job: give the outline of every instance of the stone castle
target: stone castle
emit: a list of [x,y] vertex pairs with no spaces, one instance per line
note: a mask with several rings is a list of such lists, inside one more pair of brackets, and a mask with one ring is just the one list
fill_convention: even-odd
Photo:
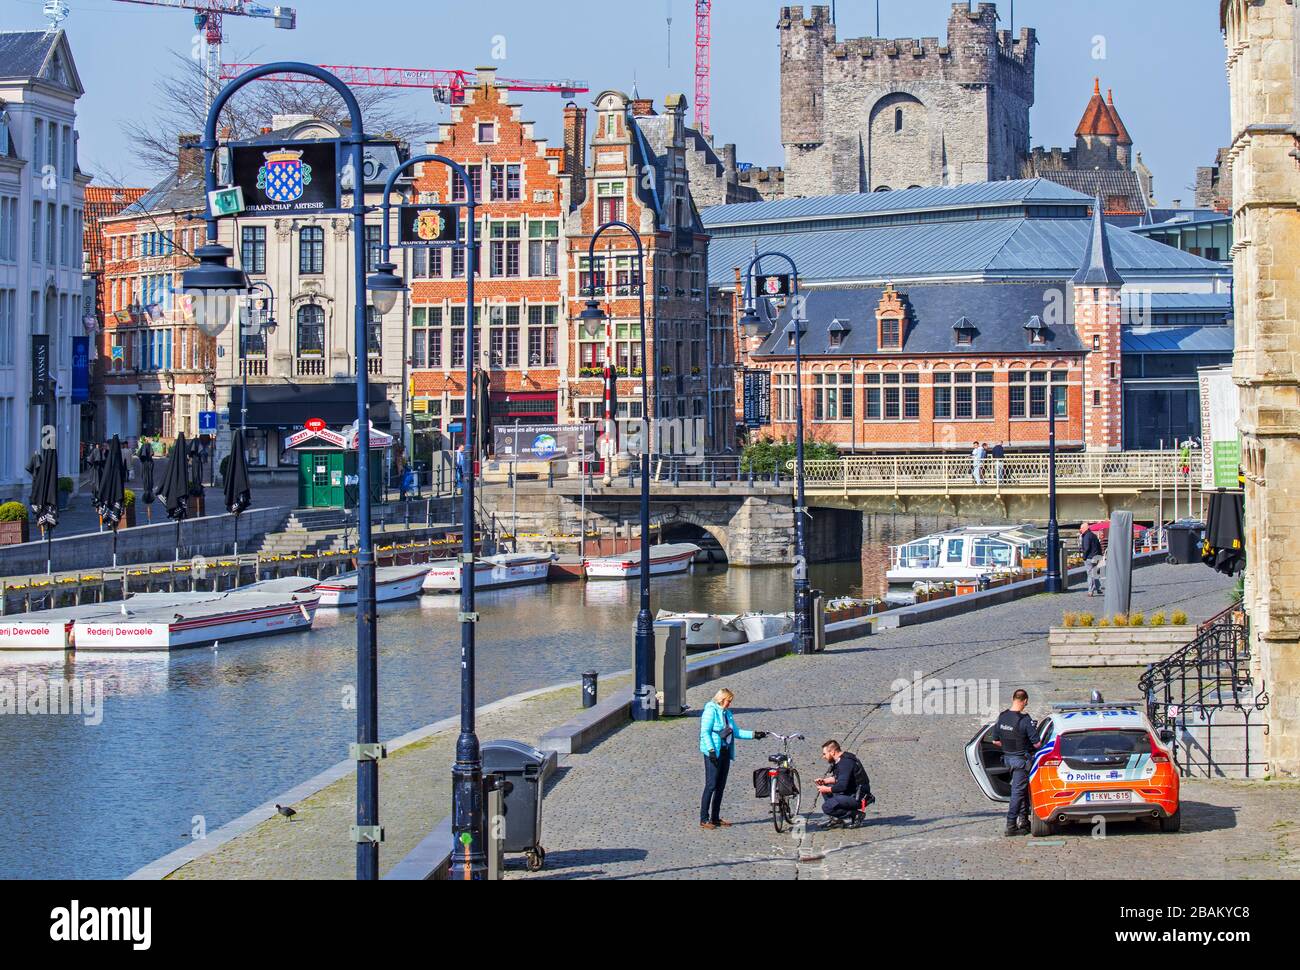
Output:
[[1035,30],[1024,27],[1017,36],[999,28],[995,3],[955,3],[949,21],[945,44],[937,38],[907,39],[862,38],[839,41],[828,5],[782,7],[779,25],[781,70],[781,133],[786,155],[784,195],[803,196],[880,191],[1018,178],[1030,153],[1029,113],[1034,101]]

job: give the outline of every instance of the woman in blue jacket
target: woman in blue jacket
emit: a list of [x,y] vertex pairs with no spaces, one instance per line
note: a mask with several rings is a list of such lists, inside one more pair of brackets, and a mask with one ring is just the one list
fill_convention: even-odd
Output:
[[730,710],[735,697],[730,690],[723,688],[718,691],[702,711],[700,731],[700,748],[705,760],[705,786],[701,801],[700,824],[702,829],[711,830],[723,827],[731,827],[732,823],[721,820],[720,809],[730,765],[734,758],[736,737],[745,740],[766,738],[767,732],[745,730],[738,727]]

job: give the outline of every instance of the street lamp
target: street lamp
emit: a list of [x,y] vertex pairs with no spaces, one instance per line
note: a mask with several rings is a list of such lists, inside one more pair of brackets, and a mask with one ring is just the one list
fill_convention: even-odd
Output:
[[[606,315],[595,298],[595,249],[600,236],[614,228],[624,229],[635,241],[637,254],[636,279],[639,301],[642,414],[640,444],[640,602],[636,625],[634,672],[635,679],[632,718],[639,721],[650,721],[658,718],[658,703],[653,681],[653,623],[650,611],[650,513],[649,456],[650,436],[648,423],[649,405],[646,336],[644,251],[641,235],[627,223],[615,220],[605,223],[596,230],[589,243],[588,267],[589,271],[588,301],[579,318],[589,336],[595,336]],[[606,353],[607,381],[617,381],[617,371]],[[610,421],[616,420],[616,415],[610,415]]]
[[[486,831],[481,750],[475,730],[475,706],[476,624],[479,618],[475,608],[474,477],[471,453],[469,474],[465,475],[462,499],[461,601],[459,618],[461,629],[461,721],[453,770],[453,840],[456,847],[450,862],[452,879],[480,880],[487,879]],[[381,262],[366,281],[374,306],[382,315],[392,310],[406,286],[395,272],[397,264],[387,261],[391,252],[390,229],[391,193],[400,174],[419,164],[434,163],[449,167],[465,187],[466,233],[464,242],[454,245],[466,251],[466,326],[464,416],[465,441],[474,444],[476,329],[473,324],[477,197],[473,183],[463,165],[443,156],[428,154],[411,157],[393,170],[387,178],[381,201],[382,225]]]
[[[273,289],[268,282],[259,280],[251,284],[246,306],[247,322],[239,328],[238,346],[241,376],[241,431],[246,431],[247,399],[247,338],[253,331],[252,325],[254,314],[256,314],[256,332],[263,338],[263,350],[265,354],[265,335],[274,332],[277,327],[275,316],[275,298]],[[268,295],[259,300],[251,294],[263,291]]]
[[796,551],[794,573],[795,652],[799,654],[814,653],[813,632],[807,617],[809,589],[804,521],[807,511],[805,499],[804,470],[804,414],[803,410],[801,338],[804,314],[799,289],[798,271],[793,259],[779,251],[754,255],[745,272],[744,295],[745,310],[740,321],[741,326],[749,336],[758,336],[764,323],[756,312],[755,297],[752,291],[752,279],[755,268],[767,257],[784,260],[791,269],[790,290],[795,357],[796,472],[796,499],[794,511]]
[[[378,764],[384,753],[378,737],[377,624],[375,593],[375,560],[371,524],[371,497],[369,464],[361,442],[368,449],[369,407],[369,380],[366,366],[358,366],[356,376],[358,444],[357,669],[357,735],[349,755],[357,762],[357,810],[352,836],[356,844],[356,878],[367,880],[378,879],[379,845],[384,835],[378,821]],[[205,191],[210,201],[216,189],[217,120],[228,101],[242,87],[267,75],[299,74],[331,86],[343,100],[349,116],[348,129],[339,141],[348,148],[349,164],[354,175],[351,207],[356,304],[353,312],[356,347],[365,348],[367,335],[364,161],[365,130],[360,106],[350,89],[333,74],[317,66],[295,62],[276,62],[252,68],[225,86],[208,109],[203,138]],[[200,327],[215,326],[208,334],[214,336],[233,321],[238,312],[238,297],[249,289],[246,274],[229,266],[232,250],[218,243],[218,221],[210,203],[205,217],[207,243],[195,252],[200,264],[184,273],[183,289],[200,297],[195,319]]]
[[1049,509],[1047,563],[1044,591],[1051,594],[1063,593],[1062,568],[1060,557],[1060,548],[1059,525],[1057,517],[1057,467],[1056,400],[1057,388],[1053,382],[1049,386]]

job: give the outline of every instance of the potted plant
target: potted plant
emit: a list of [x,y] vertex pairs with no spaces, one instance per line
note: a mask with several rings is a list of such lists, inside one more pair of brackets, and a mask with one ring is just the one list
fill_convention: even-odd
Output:
[[61,511],[67,509],[70,501],[71,494],[74,488],[74,483],[72,478],[67,476],[58,478],[58,509]]
[[1168,657],[1195,638],[1197,630],[1183,611],[1175,611],[1170,615],[1160,610],[1149,617],[1141,613],[1121,614],[1096,618],[1090,614],[1066,613],[1061,625],[1049,631],[1049,652],[1052,667],[1096,667],[1119,666],[1143,667]]
[[136,494],[134,490],[128,488],[124,490],[124,505],[123,526],[127,528],[135,527],[136,523]]
[[29,540],[29,515],[27,507],[22,503],[15,501],[8,501],[0,505],[0,545],[8,545],[24,543]]

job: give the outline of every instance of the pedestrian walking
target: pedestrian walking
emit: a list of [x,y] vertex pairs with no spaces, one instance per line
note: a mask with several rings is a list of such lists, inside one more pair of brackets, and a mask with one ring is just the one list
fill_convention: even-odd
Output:
[[1103,560],[1103,550],[1099,537],[1086,521],[1081,527],[1081,536],[1080,543],[1081,553],[1086,565],[1088,582],[1088,596],[1092,597],[1103,594],[1101,571]]
[[992,729],[991,738],[993,744],[1000,749],[1005,767],[1011,771],[1011,794],[1006,820],[1005,835],[1010,837],[1028,834],[1030,805],[1028,795],[1029,765],[1038,743],[1038,727],[1026,710],[1029,698],[1026,690],[1018,689],[1014,692],[1011,707],[1001,713]]
[[701,716],[699,748],[704,757],[705,783],[700,809],[700,828],[707,830],[731,827],[732,823],[723,820],[720,813],[723,796],[731,764],[734,760],[736,737],[745,740],[761,740],[767,736],[767,732],[746,730],[738,727],[730,710],[734,700],[734,692],[722,687],[706,705]]
[[464,486],[465,468],[466,464],[465,447],[463,444],[458,447],[455,458],[455,484],[458,492],[462,490]]
[[976,485],[978,486],[983,484],[983,463],[986,457],[986,450],[983,444],[978,441],[974,441],[971,455],[972,459],[972,475]]
[[1004,472],[1005,450],[1003,445],[1000,441],[992,447],[991,455],[994,461],[995,480],[1000,485],[1004,482]]

